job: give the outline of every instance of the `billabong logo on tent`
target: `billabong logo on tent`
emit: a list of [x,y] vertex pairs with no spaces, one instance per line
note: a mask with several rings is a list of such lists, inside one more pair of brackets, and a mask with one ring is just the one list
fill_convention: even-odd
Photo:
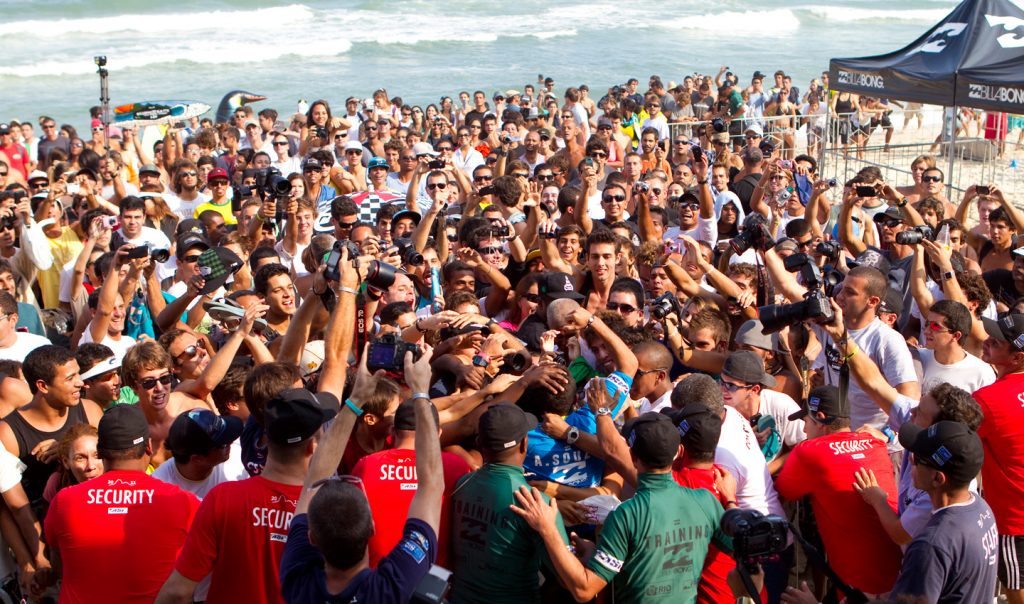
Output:
[[1024,89],[982,84],[969,84],[968,97],[972,99],[995,101],[1006,103],[1019,104],[1024,104]]
[[1014,17],[1004,17],[985,14],[985,18],[991,28],[1001,27],[1008,32],[997,37],[996,40],[1003,48],[1015,48],[1024,47],[1024,36],[1016,35],[1014,31],[1024,26],[1024,20]]
[[854,73],[843,70],[839,70],[837,75],[839,83],[869,88],[885,89],[884,79],[881,75],[873,74],[866,74]]
[[934,31],[922,45],[917,48],[912,50],[911,53],[917,52],[936,53],[942,52],[948,45],[949,39],[959,36],[967,28],[967,23],[962,23],[950,22],[941,25]]

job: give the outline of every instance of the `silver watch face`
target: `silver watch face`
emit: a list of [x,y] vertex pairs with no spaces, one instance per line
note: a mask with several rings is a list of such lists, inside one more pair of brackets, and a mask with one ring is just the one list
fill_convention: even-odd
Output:
[[608,408],[604,407],[599,407],[597,411],[597,415],[609,415],[612,413],[611,412]]

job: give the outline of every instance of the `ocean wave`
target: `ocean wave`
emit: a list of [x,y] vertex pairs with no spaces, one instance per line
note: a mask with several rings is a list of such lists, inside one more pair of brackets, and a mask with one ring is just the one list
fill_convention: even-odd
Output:
[[789,9],[773,9],[775,10],[710,13],[680,17],[662,22],[659,26],[671,29],[703,30],[709,32],[726,32],[730,35],[754,33],[765,35],[790,33],[799,29],[801,20]]
[[39,20],[29,20],[0,23],[0,36],[10,36],[27,35],[46,38],[62,37],[71,34],[109,34],[119,32],[131,32],[153,34],[161,34],[175,32],[191,32],[199,30],[222,30],[228,22],[235,33],[257,30],[272,30],[283,25],[313,20],[314,10],[302,4],[293,4],[288,6],[234,11],[216,11],[185,13],[147,14],[127,14],[105,17],[95,17],[75,19]]
[[[257,42],[213,42],[202,48],[169,48],[151,47],[142,52],[120,53],[116,55],[116,69],[142,68],[179,62],[201,64],[261,63],[279,60],[289,56],[314,57],[331,57],[347,53],[352,45],[350,41],[334,39],[309,40],[299,48],[264,44]],[[91,61],[50,59],[23,65],[0,65],[0,76],[32,77],[44,76],[86,75],[95,72],[95,66]]]
[[809,6],[795,7],[795,10],[807,12],[812,16],[819,19],[838,22],[855,22],[884,20],[897,21],[909,21],[938,22],[949,14],[951,8],[921,9],[893,10],[857,8],[851,7],[813,5]]

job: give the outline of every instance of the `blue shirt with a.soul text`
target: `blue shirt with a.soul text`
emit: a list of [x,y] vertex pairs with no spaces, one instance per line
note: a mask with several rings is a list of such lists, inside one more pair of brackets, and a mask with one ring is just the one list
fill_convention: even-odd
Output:
[[[528,480],[546,480],[569,486],[585,488],[598,486],[602,481],[605,462],[564,441],[548,436],[538,427],[528,433],[527,454],[524,466]],[[606,386],[610,395],[614,396],[616,390],[622,392],[611,409],[613,417],[617,417],[626,401],[633,379],[622,372],[616,371],[607,376]],[[566,424],[576,427],[581,433],[596,434],[596,417],[587,404],[565,417]]]

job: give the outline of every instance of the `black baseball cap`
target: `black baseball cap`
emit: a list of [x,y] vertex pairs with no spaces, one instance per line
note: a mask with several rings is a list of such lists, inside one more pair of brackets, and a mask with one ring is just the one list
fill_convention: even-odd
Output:
[[963,423],[952,421],[940,421],[927,428],[922,428],[910,422],[904,423],[899,432],[899,442],[908,451],[914,454],[914,462],[942,472],[953,482],[962,485],[969,484],[979,473],[983,464],[984,452],[980,437]]
[[115,405],[103,414],[98,425],[98,448],[110,451],[116,451],[130,449],[144,443],[149,437],[149,427],[144,413],[139,405]]
[[291,388],[283,391],[267,403],[264,422],[269,440],[278,444],[294,444],[302,441],[316,433],[323,423],[334,417],[338,412],[340,404],[337,398],[329,393],[322,392],[315,395],[304,388]]
[[1001,341],[1009,342],[1013,348],[1019,351],[1024,351],[1024,314],[1004,313],[997,320],[993,320],[988,318],[983,318],[983,323],[988,336]]
[[243,422],[238,417],[217,415],[207,409],[193,409],[176,417],[169,430],[167,441],[168,447],[176,454],[189,456],[193,454],[204,455],[215,449],[229,445],[242,435]]
[[691,404],[680,409],[670,408],[661,409],[661,413],[669,417],[672,422],[676,427],[685,450],[694,453],[713,453],[717,448],[721,433],[722,425],[722,418],[703,405]]
[[898,208],[890,206],[883,211],[875,214],[872,218],[874,222],[878,223],[887,220],[897,220],[901,222],[905,222],[905,219],[902,213]]
[[551,300],[568,298],[578,301],[582,301],[586,298],[576,291],[571,277],[565,273],[557,272],[550,272],[544,274],[538,285],[539,294]]
[[744,350],[738,350],[729,354],[725,361],[721,374],[748,384],[760,384],[770,388],[776,385],[776,379],[765,371],[764,363],[758,355],[752,351]]
[[788,420],[793,421],[805,418],[810,414],[823,413],[825,418],[812,417],[817,423],[829,425],[837,419],[850,418],[849,403],[841,398],[838,387],[831,385],[825,385],[813,389],[809,394],[806,402],[801,410],[789,415]]
[[[416,428],[416,417],[414,400],[410,399],[401,403],[395,413],[393,420],[393,425],[396,430],[414,431]],[[431,403],[430,408],[434,419],[435,425],[439,425],[439,415],[435,406]]]
[[534,415],[526,412],[517,406],[508,403],[494,404],[480,416],[478,427],[478,443],[480,447],[492,452],[501,452],[518,445],[526,436],[528,432],[537,426],[538,420]]
[[187,232],[178,237],[176,243],[176,257],[184,257],[187,251],[197,248],[201,248],[204,250],[208,250],[210,246],[206,239],[201,235],[191,232]]
[[681,440],[677,425],[666,415],[660,413],[648,412],[626,422],[623,428],[622,433],[631,449],[638,459],[651,468],[663,468],[671,465],[677,454]]
[[903,296],[898,290],[888,287],[878,307],[878,312],[887,313],[894,313],[898,315],[903,312]]
[[891,268],[891,264],[880,249],[873,247],[869,247],[862,252],[852,261],[847,262],[850,268],[861,266],[870,267],[880,271],[884,277],[888,275]]

